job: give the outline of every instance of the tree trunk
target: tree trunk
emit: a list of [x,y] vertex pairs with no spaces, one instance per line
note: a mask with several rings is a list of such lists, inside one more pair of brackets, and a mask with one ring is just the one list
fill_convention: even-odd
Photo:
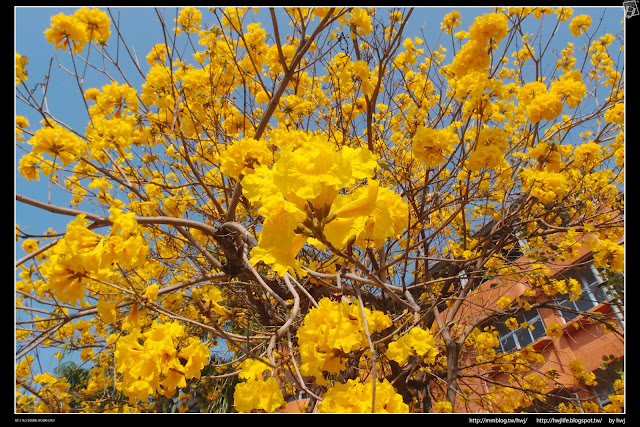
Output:
[[451,404],[453,409],[455,410],[455,404],[458,388],[457,378],[458,368],[458,361],[460,345],[456,342],[452,340],[447,345],[447,376],[446,380],[447,384],[447,399]]

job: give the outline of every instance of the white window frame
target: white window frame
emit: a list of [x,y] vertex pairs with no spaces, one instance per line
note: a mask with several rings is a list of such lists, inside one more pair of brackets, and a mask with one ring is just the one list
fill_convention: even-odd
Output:
[[[528,327],[526,328],[519,327],[512,330],[507,328],[508,330],[502,334],[499,333],[498,339],[500,343],[500,348],[502,352],[506,352],[520,349],[535,342],[545,334],[545,326],[544,321],[537,308],[533,308],[525,311],[523,310],[518,312],[513,316],[503,316],[498,320],[505,329],[504,321],[511,317],[516,317],[516,319],[521,315],[526,315],[530,311],[535,310],[535,315],[530,318],[524,318],[530,325],[540,322],[541,326],[536,327],[535,331],[541,328],[542,335],[534,336],[534,331],[531,331]],[[525,343],[521,343],[518,334],[525,330],[525,328],[531,341]],[[509,350],[505,350],[505,342],[512,337],[515,346]]]
[[[560,278],[566,279],[573,278],[579,281],[581,286],[581,293],[578,301],[571,301],[569,297],[565,295],[556,295],[556,301],[557,305],[580,311],[576,303],[579,301],[584,302],[586,301],[591,303],[589,310],[604,302],[609,300],[610,296],[606,289],[599,288],[604,281],[591,260],[588,265],[589,269],[595,280],[596,281],[588,282],[580,271],[580,267],[575,266],[568,269],[560,275]],[[574,320],[580,314],[568,312],[558,309],[558,314],[566,324]],[[598,300],[597,295],[598,290],[603,292],[605,299],[601,301]]]

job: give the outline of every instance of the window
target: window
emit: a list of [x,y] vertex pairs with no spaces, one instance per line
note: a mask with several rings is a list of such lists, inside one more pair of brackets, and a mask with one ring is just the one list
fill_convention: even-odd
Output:
[[[581,284],[582,292],[578,300],[572,301],[564,295],[557,299],[557,304],[564,307],[581,312],[588,311],[600,303],[609,300],[603,285],[603,282],[597,271],[592,264],[572,268],[568,273],[562,275],[563,279],[575,278]],[[564,318],[566,323],[579,315],[577,312],[559,310],[560,315]]]
[[507,352],[515,349],[519,349],[532,343],[545,334],[545,327],[541,317],[537,309],[532,309],[519,312],[515,317],[519,325],[521,325],[526,322],[533,327],[533,331],[528,327],[522,327],[512,330],[507,327],[504,322],[512,316],[504,316],[499,319],[496,328],[499,333],[500,346],[503,352]]
[[621,377],[620,373],[622,368],[622,360],[609,364],[606,369],[599,369],[595,371],[597,384],[593,389],[596,398],[602,408],[611,402],[609,395],[617,394],[614,388],[614,382]]

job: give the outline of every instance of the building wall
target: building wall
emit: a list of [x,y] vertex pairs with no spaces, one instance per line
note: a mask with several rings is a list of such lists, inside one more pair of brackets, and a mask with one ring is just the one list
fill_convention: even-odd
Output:
[[[610,304],[600,303],[588,311],[608,314],[607,319],[613,322],[619,334],[609,331],[599,322],[590,321],[587,316],[581,315],[567,321],[554,309],[540,307],[538,311],[545,327],[555,323],[563,327],[563,335],[557,338],[551,338],[545,334],[530,344],[536,350],[541,351],[545,359],[544,363],[535,367],[536,373],[543,374],[552,369],[557,373],[556,382],[559,386],[547,391],[550,393],[561,389],[582,399],[587,399],[593,396],[593,388],[577,383],[569,369],[569,362],[576,360],[582,361],[586,372],[594,372],[602,367],[605,355],[608,360],[624,358],[624,329]],[[454,323],[462,327],[465,321],[472,321],[488,311],[497,310],[497,301],[504,296],[515,302],[531,286],[519,279],[493,279],[483,283],[469,295],[468,299]],[[501,372],[498,366],[476,370],[475,374],[480,377],[486,376],[488,381],[465,380],[465,385],[481,394],[489,390],[491,381],[507,382],[507,375]],[[583,248],[576,259],[568,261],[558,262],[548,266],[552,271],[551,277],[570,271],[575,266],[589,261],[590,253]],[[537,290],[532,298],[532,302],[548,302],[555,303],[552,298]],[[532,265],[523,257],[513,264],[524,271]],[[486,408],[471,403],[467,407],[468,412],[481,411],[486,412]]]

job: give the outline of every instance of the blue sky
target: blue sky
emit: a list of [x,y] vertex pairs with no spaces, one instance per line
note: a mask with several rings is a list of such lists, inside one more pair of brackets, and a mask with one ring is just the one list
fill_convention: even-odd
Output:
[[[15,7],[15,51],[29,58],[27,87],[31,88],[43,80],[48,71],[50,62],[53,57],[47,101],[49,109],[57,118],[83,134],[89,120],[76,83],[66,71],[58,66],[58,61],[65,66],[70,66],[69,52],[56,49],[45,40],[44,32],[50,25],[51,17],[61,12],[71,14],[78,8]],[[145,59],[152,46],[163,41],[162,29],[154,8],[148,7],[112,8],[114,17],[120,17],[119,24],[124,37],[136,54],[144,73],[150,68]],[[455,8],[416,7],[404,34],[408,37],[422,37],[423,30],[428,46],[438,48],[435,39],[440,33],[440,24],[443,16]],[[15,213],[17,223],[26,231],[35,234],[43,233],[50,227],[57,231],[63,231],[72,217],[47,214],[37,209],[21,204],[16,204]],[[624,14],[621,1],[619,6],[604,8],[574,8],[574,16],[583,13],[591,15],[594,21],[593,29],[604,11],[604,19],[598,35],[608,32],[615,34],[619,32]],[[49,186],[45,177],[41,177],[41,181],[29,183],[16,173],[15,188],[16,192],[41,201],[47,201]],[[455,7],[462,14],[462,24],[457,30],[468,29],[476,16],[490,12],[489,8]],[[40,117],[25,107],[20,101],[16,101],[15,109],[17,115],[24,115],[29,119],[32,129],[38,129]],[[268,10],[263,7],[256,16],[250,15],[248,19],[260,21],[267,32],[272,31]],[[84,88],[103,86],[109,82],[103,75],[98,78],[89,70]],[[130,82],[139,91],[143,80],[130,66],[124,69],[126,76],[138,76]],[[563,35],[555,40],[557,50],[564,48],[571,37],[565,24]],[[62,191],[54,191],[51,200],[67,207],[68,198]],[[166,22],[170,29],[174,26],[175,9],[166,9]],[[279,24],[281,31],[287,31],[287,17],[279,10]],[[216,24],[214,17],[205,9],[203,13],[203,23]],[[112,22],[110,47],[114,49],[117,43],[115,27]],[[16,260],[24,255],[18,242],[15,251]],[[114,79],[122,83],[122,79],[116,70],[110,69]],[[447,47],[450,39],[448,35],[444,34],[440,42]],[[547,28],[552,29],[553,17],[547,19]],[[101,212],[90,205],[82,208],[90,211]],[[15,151],[16,165],[23,152]],[[452,53],[448,50],[446,62],[451,62]],[[94,51],[90,59],[98,59],[98,54]],[[125,51],[121,49],[121,55],[126,55]],[[532,20],[536,27],[538,21]]]

